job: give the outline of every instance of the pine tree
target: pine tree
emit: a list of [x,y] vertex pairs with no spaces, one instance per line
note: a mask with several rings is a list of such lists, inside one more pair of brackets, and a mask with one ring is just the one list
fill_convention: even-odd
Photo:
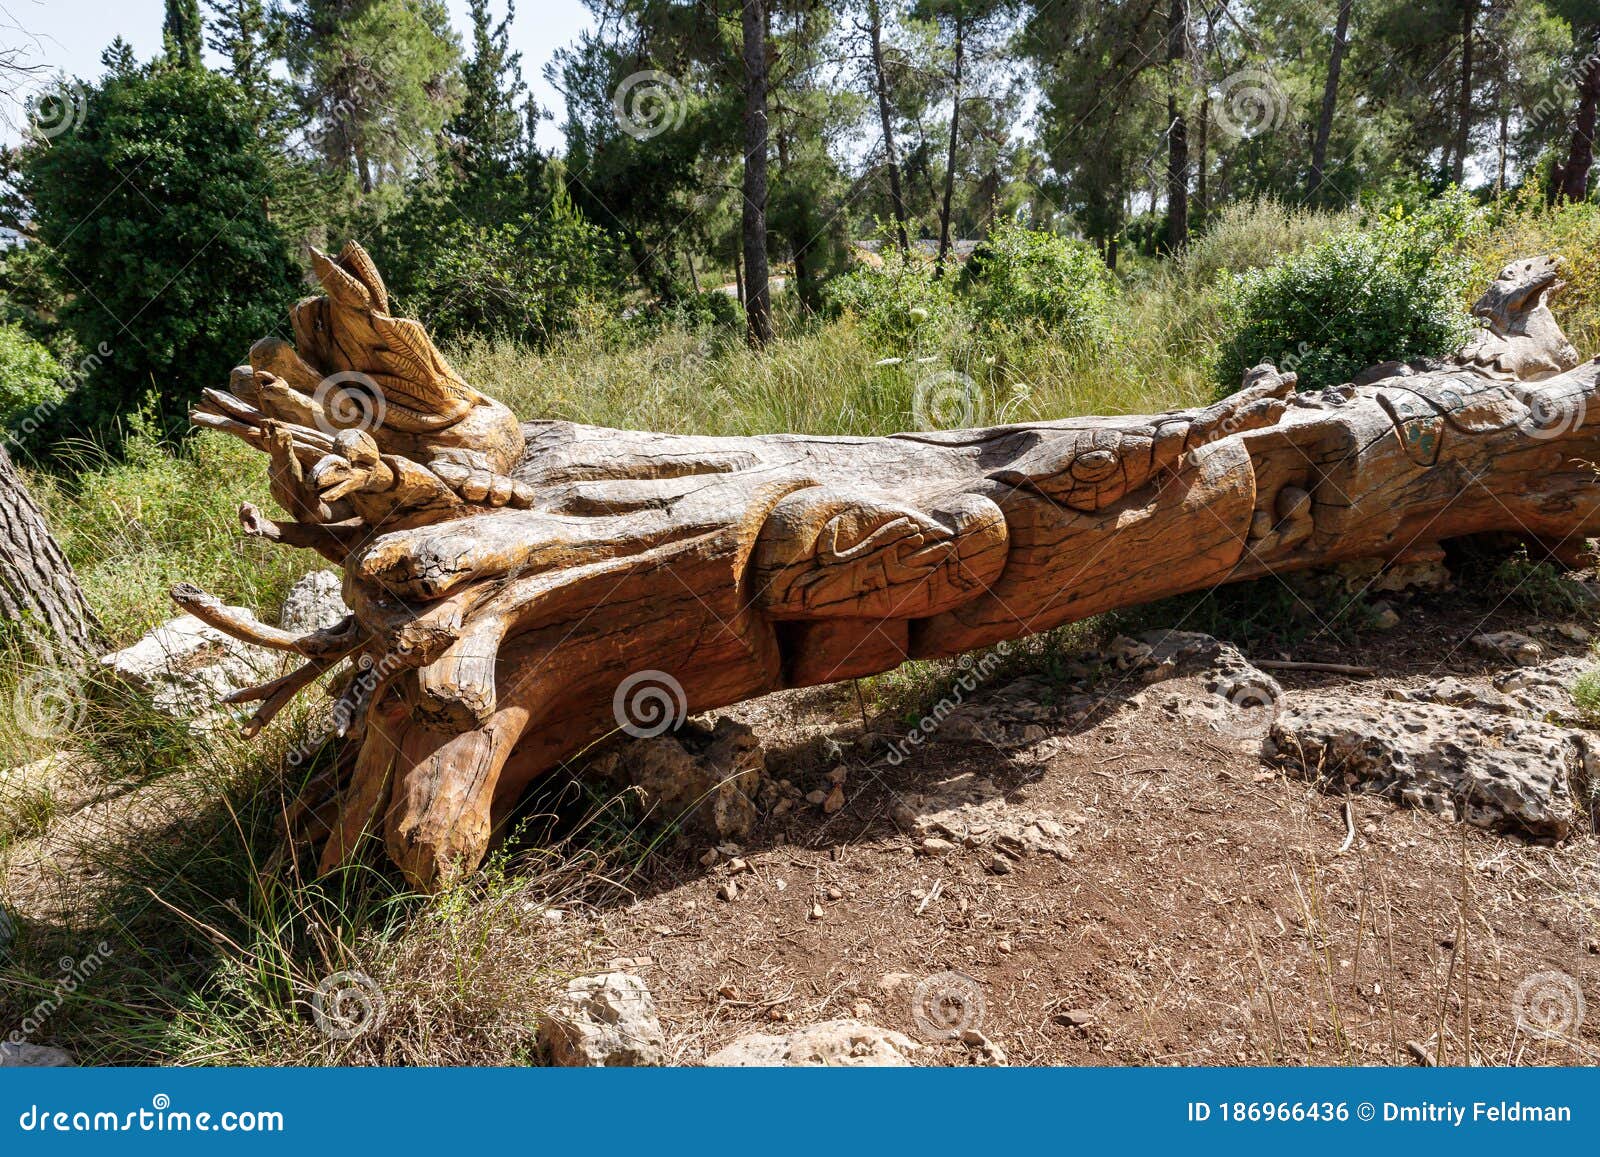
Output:
[[502,174],[510,171],[532,139],[525,138],[517,101],[528,91],[520,70],[520,53],[509,51],[509,29],[515,14],[514,2],[508,0],[505,17],[496,24],[491,21],[488,0],[470,0],[471,56],[461,65],[462,97],[460,109],[446,128],[461,168],[469,179],[493,173]]
[[206,0],[211,13],[211,27],[206,43],[227,62],[222,70],[239,85],[249,103],[264,121],[274,106],[278,86],[271,73],[272,62],[282,55],[282,23],[274,20],[262,0]]
[[110,75],[120,77],[128,76],[138,68],[137,58],[131,44],[120,35],[101,53],[100,62]]
[[182,68],[196,68],[202,66],[203,25],[198,0],[166,0],[163,28],[163,42],[166,55],[171,63]]

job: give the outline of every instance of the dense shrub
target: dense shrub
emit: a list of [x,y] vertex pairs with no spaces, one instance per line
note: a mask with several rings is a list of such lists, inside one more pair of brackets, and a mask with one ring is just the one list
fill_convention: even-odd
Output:
[[975,317],[986,330],[1045,330],[1068,342],[1102,345],[1111,335],[1111,311],[1117,288],[1115,279],[1095,249],[1086,242],[1001,222],[969,261],[961,279],[973,294]]
[[81,349],[110,351],[67,400],[68,423],[109,432],[153,396],[158,414],[175,428],[202,387],[220,384],[256,338],[282,330],[301,280],[286,239],[267,214],[276,189],[266,149],[232,82],[203,69],[156,69],[110,76],[90,94],[78,127],[29,148],[22,168],[40,236],[53,255],[62,289],[70,296],[61,318]]
[[826,301],[835,310],[853,317],[873,344],[886,354],[902,357],[937,348],[942,339],[959,324],[962,310],[952,291],[952,280],[934,277],[934,266],[914,256],[906,260],[893,252],[879,265],[865,265],[828,283]]
[[1204,232],[1192,239],[1187,247],[1170,261],[1171,276],[1191,287],[1208,286],[1224,276],[1263,267],[1316,244],[1333,233],[1352,224],[1347,215],[1288,205],[1269,198],[1228,204],[1207,219]]
[[30,338],[20,325],[0,323],[0,431],[10,430],[19,416],[60,400],[65,371],[46,347]]
[[427,324],[436,339],[450,341],[505,338],[541,346],[560,333],[578,326],[597,308],[615,301],[614,281],[608,266],[613,256],[610,237],[576,210],[558,179],[507,178],[490,191],[461,184],[419,185],[411,190],[404,208],[377,228],[372,238],[399,310]]
[[1345,230],[1266,268],[1235,275],[1222,286],[1227,311],[1221,343],[1214,362],[1214,379],[1223,393],[1237,389],[1245,369],[1264,360],[1299,373],[1301,389],[1319,389],[1344,382],[1361,369],[1381,361],[1447,353],[1466,341],[1472,326],[1462,304],[1470,267],[1461,245],[1478,224],[1478,216],[1460,195],[1446,195],[1414,214],[1394,213],[1361,230]]
[[1600,206],[1592,202],[1567,203],[1555,208],[1547,207],[1537,188],[1530,187],[1501,217],[1492,228],[1475,238],[1470,250],[1474,266],[1469,281],[1468,296],[1475,296],[1513,259],[1548,253],[1561,256],[1566,261],[1561,275],[1567,286],[1550,304],[1568,337],[1586,357],[1600,351]]

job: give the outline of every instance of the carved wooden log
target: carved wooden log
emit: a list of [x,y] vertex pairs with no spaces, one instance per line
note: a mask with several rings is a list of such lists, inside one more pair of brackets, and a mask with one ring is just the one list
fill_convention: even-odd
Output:
[[[272,492],[292,520],[273,524],[251,506],[240,512],[247,532],[318,551],[344,566],[351,620],[305,641],[281,638],[255,621],[210,614],[217,628],[307,655],[308,666],[244,698],[265,700],[250,727],[256,730],[297,690],[344,657],[356,665],[340,699],[351,744],[330,800],[306,800],[296,814],[321,818],[325,870],[352,854],[365,830],[382,831],[390,856],[417,886],[440,886],[475,869],[495,822],[533,779],[615,729],[651,735],[694,713],[776,690],[886,671],[909,658],[947,656],[1135,603],[1242,579],[1356,559],[1418,556],[1457,536],[1507,530],[1555,548],[1600,531],[1600,410],[1592,406],[1600,364],[1579,365],[1546,306],[1559,284],[1556,261],[1542,258],[1509,266],[1477,307],[1487,326],[1473,344],[1445,363],[1377,366],[1357,385],[1297,396],[1292,375],[1257,366],[1240,392],[1210,407],[1144,417],[1088,418],[880,438],[668,436],[541,420],[526,424],[457,377],[416,323],[393,318],[372,260],[352,243],[335,259],[314,255],[327,294],[294,309],[298,352],[279,341],[259,342],[227,391],[208,391],[193,421],[240,437],[272,456]],[[180,587],[178,601],[198,614],[210,607],[201,591]]]

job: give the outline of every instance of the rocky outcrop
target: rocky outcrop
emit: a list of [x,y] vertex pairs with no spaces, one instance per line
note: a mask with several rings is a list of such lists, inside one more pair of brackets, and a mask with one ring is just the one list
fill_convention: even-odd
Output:
[[747,836],[757,816],[756,799],[765,769],[764,752],[751,727],[724,717],[708,728],[690,720],[672,734],[626,741],[599,756],[588,766],[588,774],[637,791],[645,812],[659,822],[676,822],[687,839],[717,842]]
[[60,1048],[20,1042],[5,1041],[0,1043],[0,1067],[75,1067],[76,1063],[71,1054]]
[[903,1034],[854,1019],[836,1019],[805,1027],[781,1036],[755,1032],[743,1036],[709,1056],[704,1063],[711,1067],[909,1067],[911,1055],[919,1046]]
[[1537,839],[1565,838],[1577,814],[1573,796],[1593,781],[1600,759],[1585,733],[1500,712],[1423,702],[1397,704],[1319,693],[1299,696],[1274,719],[1263,753],[1268,759],[1345,791],[1378,792],[1409,804],[1487,828],[1519,832]]
[[[234,638],[186,613],[163,624],[127,648],[102,656],[101,666],[162,713],[184,719],[208,715],[229,694],[276,677],[284,667],[284,655]],[[338,577],[333,571],[319,571],[299,579],[287,596],[284,612],[284,628],[302,632],[334,623],[348,614],[339,591]],[[244,615],[242,608],[231,608]]]
[[653,998],[643,982],[628,973],[613,972],[571,980],[558,1005],[548,1010],[539,1030],[539,1043],[550,1065],[561,1067],[661,1066],[664,1062],[664,1036]]

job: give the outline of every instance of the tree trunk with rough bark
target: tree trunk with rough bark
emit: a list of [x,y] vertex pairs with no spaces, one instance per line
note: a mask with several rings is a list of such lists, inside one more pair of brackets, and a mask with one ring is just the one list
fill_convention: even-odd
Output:
[[1188,195],[1189,175],[1187,113],[1180,95],[1181,67],[1186,58],[1189,35],[1188,0],[1171,0],[1168,28],[1168,149],[1166,193],[1167,209],[1167,249],[1175,253],[1186,245],[1189,233]]
[[885,164],[889,183],[892,209],[896,226],[896,238],[902,256],[909,256],[909,241],[907,229],[907,211],[903,195],[887,75],[882,44],[882,20],[879,0],[868,0],[868,30],[874,87],[884,148]]
[[99,648],[101,627],[82,592],[74,572],[5,449],[0,444],[0,608],[8,624],[19,626],[34,650],[64,663],[95,652]]
[[1307,186],[1307,199],[1315,198],[1323,182],[1327,151],[1336,108],[1338,91],[1354,0],[1340,0],[1337,18],[1330,51],[1330,57],[1319,117],[1314,140]]
[[1556,190],[1558,200],[1581,201],[1587,198],[1590,171],[1593,164],[1597,111],[1600,106],[1600,33],[1596,34],[1593,51],[1581,62],[1578,89],[1578,101],[1567,159],[1557,167]]
[[772,339],[767,232],[768,171],[767,44],[764,0],[746,0],[742,9],[742,49],[745,83],[742,237],[746,289],[745,298],[748,344],[760,348]]
[[[292,830],[321,840],[324,870],[348,860],[371,831],[416,886],[438,887],[473,871],[527,785],[608,734],[655,735],[698,713],[776,690],[848,679],[1016,639],[1110,610],[1252,577],[1358,560],[1435,557],[1446,539],[1506,530],[1562,552],[1600,530],[1600,363],[1579,364],[1545,303],[1558,284],[1558,263],[1541,257],[1509,266],[1475,307],[1488,328],[1443,364],[1374,367],[1354,386],[1296,396],[1293,375],[1256,366],[1238,393],[1202,409],[864,437],[663,435],[544,420],[527,423],[456,375],[417,323],[392,317],[382,280],[365,251],[350,243],[336,260],[312,251],[326,296],[306,299],[292,313],[296,345],[264,338],[222,391],[210,390],[192,418],[268,453],[271,494],[290,517],[275,522],[250,505],[240,512],[246,533],[317,551],[343,567],[350,615],[336,626],[297,637],[185,585],[173,592],[182,608],[240,639],[301,655],[300,669],[230,700],[259,703],[251,735],[317,678],[338,668],[333,715],[343,752],[287,812]],[[966,410],[958,396],[918,397],[919,416]]]
[[936,278],[942,275],[950,248],[950,234],[955,175],[959,146],[960,113],[963,95],[962,91],[966,24],[964,12],[957,11],[954,25],[954,50],[952,80],[952,104],[947,161],[940,214],[940,234],[935,273]]

